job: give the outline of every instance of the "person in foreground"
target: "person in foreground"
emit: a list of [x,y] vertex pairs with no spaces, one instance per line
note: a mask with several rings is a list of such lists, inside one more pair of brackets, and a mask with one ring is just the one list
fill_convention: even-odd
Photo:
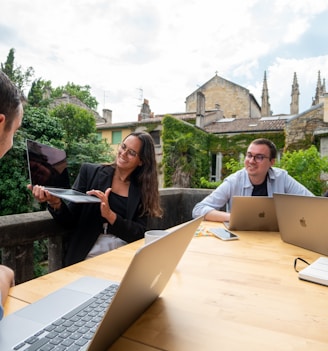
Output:
[[73,186],[77,190],[98,197],[102,203],[84,204],[67,203],[52,195],[41,186],[28,186],[32,191],[35,198],[40,202],[48,201],[48,208],[54,219],[66,227],[73,229],[72,233],[69,239],[64,259],[64,265],[70,265],[142,238],[146,229],[148,217],[161,217],[162,213],[160,202],[154,144],[151,136],[144,132],[133,132],[126,137],[120,145],[115,162],[111,164],[103,165],[87,163],[83,164]]
[[[1,159],[13,145],[13,138],[15,133],[21,125],[23,116],[23,104],[25,100],[24,96],[19,91],[16,87],[10,80],[5,73],[0,70],[0,157]],[[0,265],[0,320],[3,316],[3,305],[8,295],[9,288],[14,284],[14,271],[4,265]]]
[[0,265],[0,320],[2,319],[3,315],[3,306],[7,298],[10,287],[14,285],[14,274],[13,270],[8,267],[4,265]]
[[[282,193],[299,195],[314,196],[308,189],[298,182],[284,170],[273,166],[276,158],[277,152],[275,144],[271,141],[263,138],[253,140],[247,150],[244,162],[244,168],[227,177],[214,191],[194,206],[192,213],[192,217],[204,216],[204,219],[209,221],[228,222],[230,219],[230,211],[233,196],[267,196],[272,197],[274,193]],[[226,206],[227,211],[219,210]]]

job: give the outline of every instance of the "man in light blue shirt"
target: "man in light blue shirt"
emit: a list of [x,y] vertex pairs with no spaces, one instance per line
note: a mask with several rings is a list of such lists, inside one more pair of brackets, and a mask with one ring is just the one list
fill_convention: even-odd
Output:
[[[273,167],[277,153],[276,147],[272,141],[264,138],[260,138],[253,141],[248,147],[244,163],[244,168],[227,177],[214,191],[200,202],[195,205],[192,212],[192,217],[204,216],[205,220],[223,222],[229,222],[232,196],[265,196],[272,197],[274,193],[282,193],[299,195],[314,196],[308,189],[298,182],[284,170],[279,168]],[[220,210],[226,205],[226,211]]]

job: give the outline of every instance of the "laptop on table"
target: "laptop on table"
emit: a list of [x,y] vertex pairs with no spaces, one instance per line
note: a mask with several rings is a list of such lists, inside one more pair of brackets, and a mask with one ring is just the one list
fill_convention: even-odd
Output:
[[72,202],[81,203],[99,203],[100,201],[97,197],[88,195],[70,188],[69,174],[68,172],[66,151],[30,140],[26,140],[26,146],[27,156],[29,175],[32,186],[37,185],[43,186],[53,195]]
[[230,230],[241,231],[279,231],[278,223],[273,198],[262,196],[233,196],[232,201],[230,217],[230,221],[223,224]]
[[[53,350],[66,350],[66,348],[59,348],[58,342],[66,344],[68,350],[106,351],[114,342],[158,297],[165,287],[203,218],[200,217],[184,223],[167,235],[140,248],[135,254],[120,284],[97,278],[84,277],[64,287],[36,302],[4,318],[0,323],[0,351],[6,351],[13,350],[24,351],[48,349],[43,342],[48,341],[54,346]],[[88,322],[86,312],[80,308],[88,304],[91,297],[91,305],[86,306],[92,317],[98,310],[101,315],[97,322]],[[104,297],[102,290],[106,288],[110,290],[109,286],[113,288],[113,297]],[[72,317],[74,309],[78,309],[78,314],[73,316],[74,326],[68,317]],[[82,332],[75,331],[75,327],[82,327]],[[63,317],[67,312],[69,316]],[[60,330],[62,334],[56,335]]]
[[328,256],[328,235],[327,224],[328,204],[328,197],[305,196],[286,194],[273,194],[280,231],[281,237],[283,241],[309,250],[323,254]]

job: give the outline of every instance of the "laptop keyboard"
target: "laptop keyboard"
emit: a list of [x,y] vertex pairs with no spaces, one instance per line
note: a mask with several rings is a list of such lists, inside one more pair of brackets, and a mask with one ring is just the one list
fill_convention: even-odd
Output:
[[90,341],[103,317],[110,302],[118,289],[119,284],[112,284],[102,291],[60,318],[13,348],[13,350],[24,351],[75,351],[80,350],[86,346]]

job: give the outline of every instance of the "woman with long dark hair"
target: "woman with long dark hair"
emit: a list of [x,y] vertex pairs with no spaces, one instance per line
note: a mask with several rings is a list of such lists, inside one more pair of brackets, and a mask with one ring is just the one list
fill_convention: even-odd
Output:
[[100,204],[85,204],[67,203],[52,195],[41,186],[34,186],[32,191],[35,198],[40,202],[48,201],[48,208],[54,219],[66,227],[73,229],[72,234],[69,238],[64,261],[65,265],[69,265],[110,250],[142,238],[146,229],[147,222],[149,217],[161,217],[162,213],[158,188],[158,179],[154,145],[152,137],[147,132],[133,132],[126,137],[119,146],[115,162],[111,164],[83,164],[72,188],[96,196],[101,200]]

